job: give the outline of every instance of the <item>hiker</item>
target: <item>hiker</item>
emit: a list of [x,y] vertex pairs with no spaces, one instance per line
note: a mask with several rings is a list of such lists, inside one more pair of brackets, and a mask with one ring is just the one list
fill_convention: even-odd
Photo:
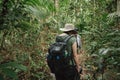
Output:
[[[80,40],[80,38],[77,33],[77,30],[73,24],[69,23],[70,24],[65,24],[65,27],[64,28],[60,28],[61,32],[62,31],[64,32],[56,37],[56,42],[66,42],[66,49],[69,56],[70,56],[68,60],[66,58],[67,66],[62,65],[62,63],[59,64],[59,67],[61,68],[57,69],[56,70],[56,66],[52,66],[50,62],[49,61],[49,59],[48,61],[49,63],[47,64],[52,67],[51,68],[52,73],[56,74],[55,75],[56,80],[80,80],[80,75],[79,73],[81,69],[81,65],[80,67],[78,52],[76,51],[78,51],[77,46],[80,47],[82,46],[80,46],[80,42],[76,40]],[[52,49],[48,51],[50,52],[49,53],[53,51],[56,51]],[[54,63],[51,63],[55,65],[57,64],[57,60],[55,63],[55,60]],[[59,58],[58,57],[57,55],[57,58],[58,59],[61,59]],[[57,52],[56,55],[58,54]],[[67,41],[66,39],[67,37]],[[77,44],[78,42],[79,44]],[[55,48],[57,48],[56,46]],[[53,61],[52,59],[51,61]],[[63,62],[64,62],[64,61],[61,61]],[[53,46],[52,47],[53,49]],[[62,59],[63,60],[65,59]],[[63,66],[65,67],[62,67]]]

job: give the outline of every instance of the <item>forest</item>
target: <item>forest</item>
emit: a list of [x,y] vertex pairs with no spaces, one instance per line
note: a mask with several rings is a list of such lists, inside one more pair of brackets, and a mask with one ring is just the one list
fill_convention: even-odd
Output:
[[84,53],[80,55],[81,63],[82,67],[83,65],[83,73],[81,76],[82,80],[120,80],[120,0],[0,0],[0,80],[53,80],[46,62],[46,54],[48,50],[49,45],[55,41],[55,40],[56,35],[62,32],[58,29],[64,27],[65,22],[66,23],[73,23],[78,29],[79,35],[81,35],[82,43],[83,46],[82,49]]

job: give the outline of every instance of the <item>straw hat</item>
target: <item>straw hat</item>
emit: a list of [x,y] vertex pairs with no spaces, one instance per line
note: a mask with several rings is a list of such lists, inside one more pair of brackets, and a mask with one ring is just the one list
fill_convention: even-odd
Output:
[[64,28],[60,28],[60,30],[66,32],[74,30],[76,30],[75,26],[73,24],[69,23],[68,23],[66,24],[65,24]]

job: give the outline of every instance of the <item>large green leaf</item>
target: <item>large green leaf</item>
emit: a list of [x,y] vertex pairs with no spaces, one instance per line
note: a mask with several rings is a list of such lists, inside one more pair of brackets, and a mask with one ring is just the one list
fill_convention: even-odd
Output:
[[0,75],[0,80],[4,80],[2,75]]
[[9,63],[5,63],[0,65],[0,69],[4,69],[3,68],[5,69],[10,68],[14,68],[19,69],[25,71],[27,70],[26,66],[23,65],[16,62],[7,62]]
[[2,70],[3,74],[7,76],[8,77],[15,79],[19,78],[17,77],[17,73],[10,69],[4,68]]
[[23,31],[26,31],[32,28],[33,27],[30,23],[25,21],[22,21],[15,25],[15,28],[19,28]]

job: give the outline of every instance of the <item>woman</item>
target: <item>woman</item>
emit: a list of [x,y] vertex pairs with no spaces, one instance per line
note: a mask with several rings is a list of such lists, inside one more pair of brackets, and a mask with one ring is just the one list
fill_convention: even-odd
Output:
[[70,38],[67,42],[67,49],[68,55],[69,53],[72,57],[72,58],[69,62],[69,64],[70,66],[61,70],[59,71],[61,72],[55,73],[56,80],[80,80],[80,77],[79,72],[81,67],[79,65],[79,57],[77,51],[77,42],[75,34],[77,30],[76,29],[73,24],[65,24],[65,27],[64,28],[60,28],[61,32],[62,31],[64,32],[56,37],[56,41],[64,41],[64,39],[68,36],[72,36],[70,35],[74,36]]

